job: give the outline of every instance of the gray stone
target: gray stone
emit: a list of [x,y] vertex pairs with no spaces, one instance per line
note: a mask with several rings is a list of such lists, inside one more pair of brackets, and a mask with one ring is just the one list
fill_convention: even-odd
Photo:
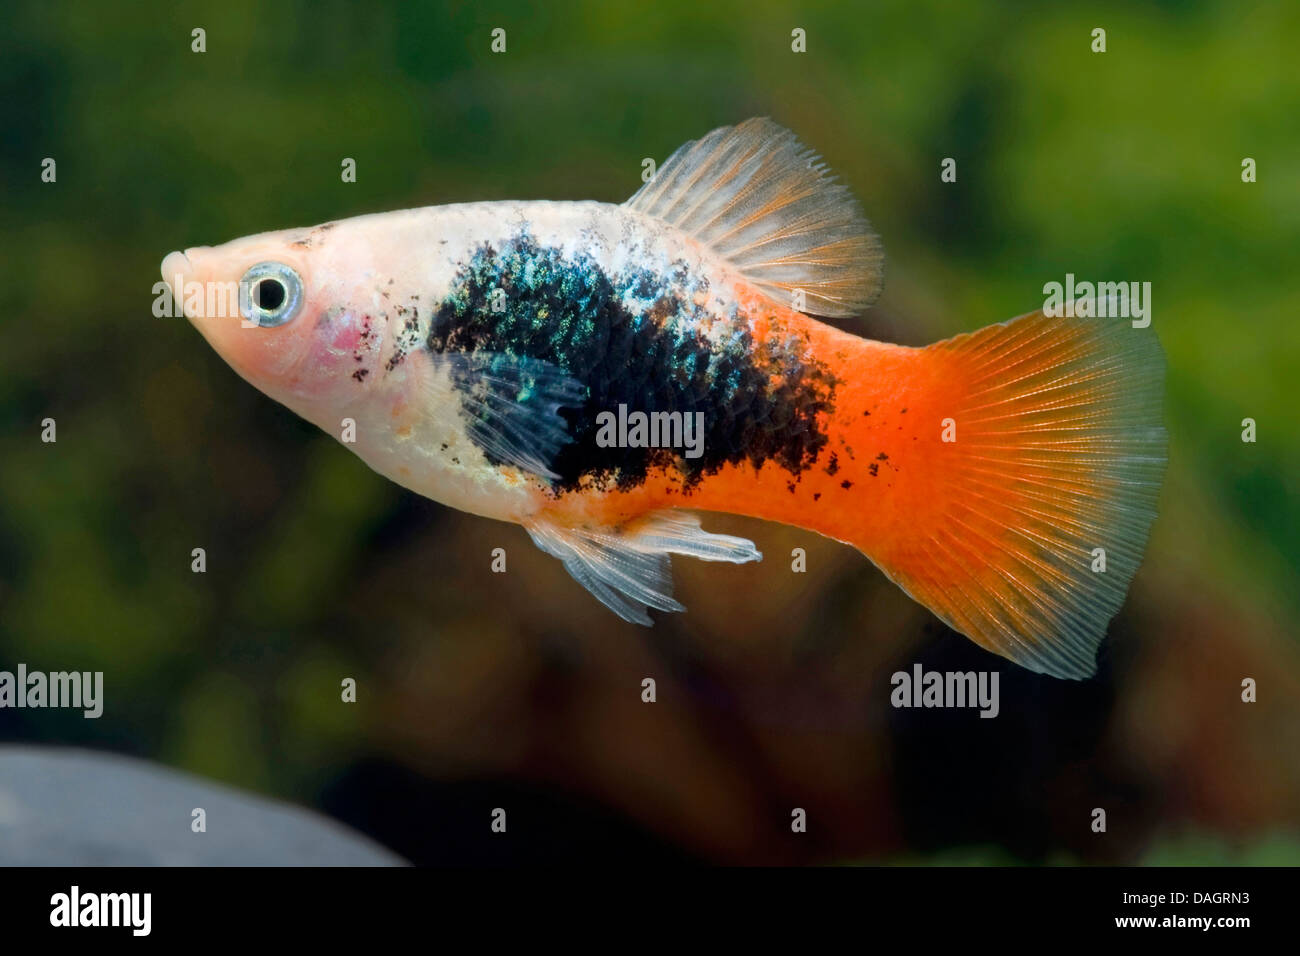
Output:
[[[140,760],[98,752],[0,745],[0,866],[173,866],[402,866],[406,862],[377,844],[314,812],[255,796]],[[196,807],[206,811],[206,833],[191,832],[192,812]]]

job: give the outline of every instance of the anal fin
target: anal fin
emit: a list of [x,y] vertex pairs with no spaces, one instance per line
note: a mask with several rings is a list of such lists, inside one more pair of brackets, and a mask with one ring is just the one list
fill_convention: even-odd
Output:
[[761,559],[762,555],[749,539],[705,532],[696,515],[676,510],[657,512],[619,528],[563,525],[544,520],[525,525],[535,544],[547,553],[559,558],[573,577],[622,619],[646,626],[653,626],[647,610],[680,611],[686,609],[672,597],[671,554],[686,555],[704,560],[742,563]]

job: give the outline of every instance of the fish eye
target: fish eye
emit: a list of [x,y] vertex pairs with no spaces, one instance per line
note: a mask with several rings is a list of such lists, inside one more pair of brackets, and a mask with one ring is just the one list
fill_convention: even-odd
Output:
[[260,327],[274,327],[286,324],[299,314],[302,303],[302,282],[297,273],[287,265],[275,262],[265,262],[255,265],[246,272],[240,282],[240,309],[245,319]]

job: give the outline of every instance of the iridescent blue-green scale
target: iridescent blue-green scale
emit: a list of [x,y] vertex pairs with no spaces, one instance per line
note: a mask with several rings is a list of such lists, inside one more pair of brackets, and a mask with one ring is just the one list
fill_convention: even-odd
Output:
[[[434,352],[500,353],[504,356],[524,356],[552,363],[589,389],[583,406],[560,409],[572,438],[548,464],[559,476],[557,491],[573,487],[585,476],[626,488],[642,482],[651,468],[670,464],[680,470],[686,489],[726,463],[775,461],[795,475],[811,465],[827,441],[818,424],[823,412],[831,410],[835,383],[826,367],[802,355],[797,342],[779,348],[755,342],[742,321],[724,342],[711,341],[700,332],[705,317],[695,292],[707,290],[707,280],[691,276],[680,262],[665,274],[638,268],[611,277],[592,258],[544,246],[525,233],[497,248],[484,243],[459,268],[449,294],[432,315],[427,345]],[[686,459],[682,449],[601,447],[596,440],[600,412],[618,412],[620,404],[629,411],[703,413],[703,455]],[[773,370],[783,382],[773,387]]]

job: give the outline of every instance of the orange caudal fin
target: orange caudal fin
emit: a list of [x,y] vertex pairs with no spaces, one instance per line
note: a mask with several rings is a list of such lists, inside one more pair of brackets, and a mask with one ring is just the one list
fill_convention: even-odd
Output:
[[860,547],[911,596],[975,642],[1034,671],[1078,680],[1096,673],[1096,652],[1109,622],[1120,607],[1143,554],[1166,462],[1166,434],[1161,422],[1164,360],[1153,331],[1116,318],[1052,318],[1035,313],[934,344],[916,353],[912,425],[920,429],[894,479],[892,518],[866,525]]

